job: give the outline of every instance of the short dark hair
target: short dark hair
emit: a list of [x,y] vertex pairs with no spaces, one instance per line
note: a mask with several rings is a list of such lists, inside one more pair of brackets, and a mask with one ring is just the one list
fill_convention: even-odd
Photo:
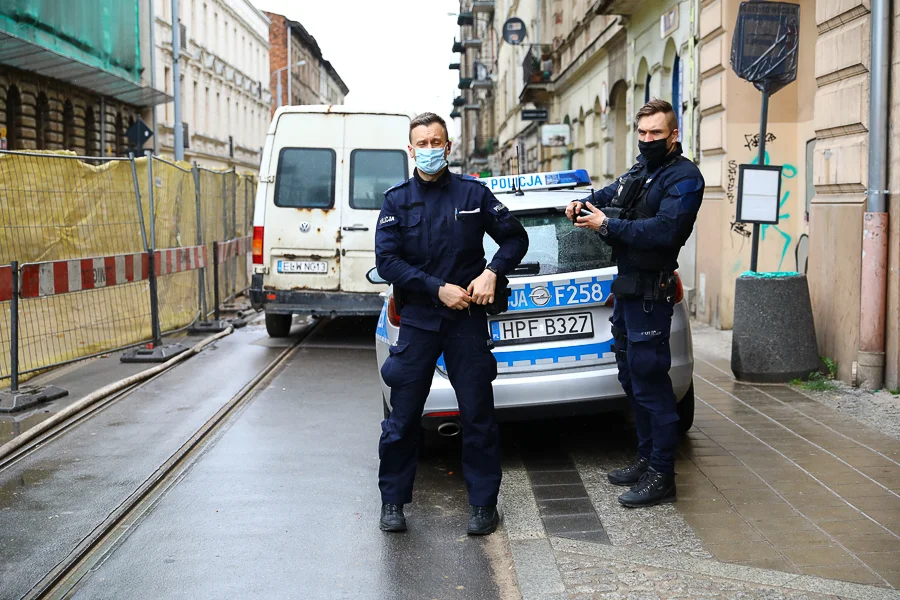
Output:
[[665,100],[654,98],[645,104],[637,113],[635,119],[635,124],[639,123],[640,119],[649,116],[660,113],[665,114],[670,133],[678,128],[678,123],[676,114],[671,104]]
[[449,141],[449,134],[445,120],[435,113],[429,112],[424,112],[415,117],[410,124],[410,142],[412,142],[411,136],[412,130],[419,126],[427,126],[438,123],[442,126],[445,134],[445,138]]

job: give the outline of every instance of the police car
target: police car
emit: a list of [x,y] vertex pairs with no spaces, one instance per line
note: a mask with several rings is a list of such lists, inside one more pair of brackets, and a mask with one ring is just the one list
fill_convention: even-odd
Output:
[[[612,261],[610,247],[594,232],[574,227],[565,214],[565,208],[572,200],[580,200],[589,194],[590,178],[584,169],[481,179],[520,221],[529,234],[529,251],[518,268],[509,274],[511,293],[508,312],[488,318],[499,374],[493,384],[497,421],[590,414],[626,409],[629,405],[618,379],[610,322],[614,299],[609,289],[617,271]],[[692,340],[687,310],[679,279],[670,340],[672,361],[670,375],[677,399],[682,431],[691,427],[694,409]],[[443,435],[456,435],[460,430],[456,397],[441,356],[437,363],[422,420],[425,429],[436,429]],[[376,349],[379,372],[398,336],[401,318],[395,309],[391,287],[387,289],[376,330]],[[390,411],[390,388],[381,381],[385,415]],[[489,261],[498,246],[485,235],[485,254]],[[384,283],[373,269],[369,275],[371,281]]]

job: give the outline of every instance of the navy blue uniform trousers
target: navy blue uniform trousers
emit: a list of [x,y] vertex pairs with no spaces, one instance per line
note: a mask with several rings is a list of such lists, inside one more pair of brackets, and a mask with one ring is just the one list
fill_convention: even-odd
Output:
[[495,421],[492,382],[497,376],[497,364],[493,355],[486,314],[481,307],[472,306],[471,311],[462,311],[457,319],[443,319],[439,332],[429,331],[401,323],[397,345],[390,346],[390,354],[381,370],[383,380],[391,389],[391,414],[383,421],[379,447],[380,464],[379,485],[383,503],[404,504],[411,502],[423,408],[430,389],[437,360],[443,351],[448,376],[458,399],[462,432],[462,463],[470,504],[478,506],[496,506],[501,479],[501,456],[499,432]]
[[627,351],[624,356],[617,352],[618,378],[632,405],[635,418],[639,455],[648,460],[653,468],[661,473],[674,474],[675,457],[678,441],[678,425],[677,402],[668,372],[671,366],[671,352],[669,343],[673,313],[673,303],[665,301],[645,301],[641,299],[616,299],[611,320],[613,326],[621,332],[627,332]]

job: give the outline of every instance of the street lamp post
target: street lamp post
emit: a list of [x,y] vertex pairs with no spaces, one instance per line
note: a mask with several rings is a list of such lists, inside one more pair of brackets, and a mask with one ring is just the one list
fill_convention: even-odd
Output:
[[[277,79],[277,107],[281,107],[283,105],[282,100],[282,95],[281,72],[297,66],[301,66],[306,64],[306,60],[302,60],[290,65],[288,65],[275,71]],[[288,92],[290,95],[291,82],[291,78],[289,73],[288,78]],[[290,99],[289,97],[288,105],[290,105]]]

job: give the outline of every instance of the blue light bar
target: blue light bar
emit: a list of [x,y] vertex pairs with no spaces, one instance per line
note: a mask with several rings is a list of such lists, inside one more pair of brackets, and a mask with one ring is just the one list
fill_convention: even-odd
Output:
[[512,192],[520,189],[524,191],[544,189],[552,189],[590,185],[591,181],[587,171],[583,169],[571,170],[528,174],[491,177],[479,179],[494,193],[503,193]]

